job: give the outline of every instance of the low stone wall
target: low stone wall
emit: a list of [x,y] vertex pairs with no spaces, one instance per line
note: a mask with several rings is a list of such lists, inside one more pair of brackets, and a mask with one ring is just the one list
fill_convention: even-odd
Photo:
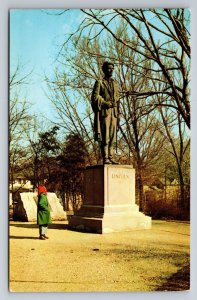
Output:
[[[19,193],[14,197],[13,214],[13,219],[17,221],[28,221],[32,222],[37,221],[37,204],[38,198],[36,193],[29,192],[25,192],[23,193]],[[50,208],[51,214],[51,220],[66,220],[67,218],[66,212],[64,211],[62,206],[60,202],[55,193],[48,193],[47,196]]]

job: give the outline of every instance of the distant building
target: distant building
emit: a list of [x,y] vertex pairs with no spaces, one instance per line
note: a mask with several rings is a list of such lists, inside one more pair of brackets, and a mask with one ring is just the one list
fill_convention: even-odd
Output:
[[32,191],[33,187],[33,185],[30,180],[26,178],[22,175],[17,175],[14,179],[12,184],[11,182],[9,186],[11,191],[12,187],[12,185],[14,190],[17,189],[21,188],[24,189],[31,191]]

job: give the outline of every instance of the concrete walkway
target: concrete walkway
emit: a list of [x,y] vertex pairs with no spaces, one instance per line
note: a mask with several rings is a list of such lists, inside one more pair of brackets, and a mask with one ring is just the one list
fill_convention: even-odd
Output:
[[[118,233],[103,234],[103,235],[78,232],[67,230],[67,222],[56,222],[50,225],[48,232],[50,239],[43,241],[38,239],[38,229],[36,223],[28,223],[16,222],[10,221],[10,291],[17,292],[60,292],[123,291],[189,290],[189,263],[190,225],[186,222],[153,221],[152,229]],[[175,283],[173,286],[171,285],[173,278]]]

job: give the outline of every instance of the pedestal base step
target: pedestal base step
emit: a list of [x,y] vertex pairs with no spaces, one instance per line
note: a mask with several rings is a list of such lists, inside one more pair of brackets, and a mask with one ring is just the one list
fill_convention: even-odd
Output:
[[139,212],[134,215],[124,215],[113,214],[105,215],[101,218],[94,217],[80,216],[72,216],[69,220],[69,228],[73,229],[73,230],[89,232],[93,232],[102,234],[103,233],[118,232],[135,230],[142,229],[150,229],[151,227],[151,218]]

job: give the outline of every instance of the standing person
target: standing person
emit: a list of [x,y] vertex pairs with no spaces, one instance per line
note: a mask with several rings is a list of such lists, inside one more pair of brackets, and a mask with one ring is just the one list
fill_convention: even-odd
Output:
[[117,124],[119,100],[119,89],[118,84],[112,77],[113,72],[114,68],[114,64],[107,61],[103,63],[102,69],[104,74],[104,78],[96,81],[93,89],[92,98],[92,107],[95,115],[94,122],[94,126],[95,140],[100,142],[102,158],[103,158],[103,164],[118,164],[113,158],[114,150],[114,145],[116,141]]
[[37,223],[39,226],[39,239],[43,240],[48,239],[47,235],[46,235],[48,227],[48,223],[49,225],[51,222],[50,214],[50,210],[47,197],[47,190],[45,186],[39,185],[38,188],[38,196],[37,215]]

